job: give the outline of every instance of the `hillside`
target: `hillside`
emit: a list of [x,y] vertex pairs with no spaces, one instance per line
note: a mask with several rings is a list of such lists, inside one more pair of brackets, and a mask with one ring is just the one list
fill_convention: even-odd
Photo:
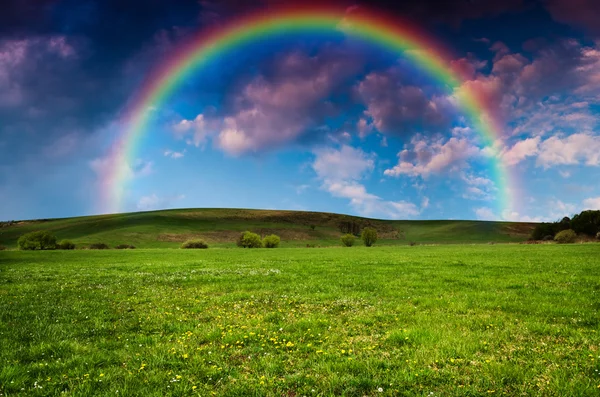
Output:
[[312,245],[328,246],[339,245],[340,224],[355,224],[361,227],[372,226],[378,230],[380,237],[379,245],[405,245],[411,242],[448,244],[457,243],[519,242],[527,239],[535,224],[525,223],[473,221],[414,221],[380,220],[328,213],[292,211],[238,209],[178,209],[156,211],[44,220],[21,221],[10,224],[4,223],[0,229],[0,244],[10,248],[16,247],[16,241],[21,234],[36,230],[51,230],[59,239],[70,239],[79,246],[103,241],[111,246],[121,244],[132,244],[139,248],[175,248],[187,239],[195,237],[205,238],[212,246],[232,246],[241,231],[249,230],[262,234],[279,234],[282,239],[282,246],[290,247]]

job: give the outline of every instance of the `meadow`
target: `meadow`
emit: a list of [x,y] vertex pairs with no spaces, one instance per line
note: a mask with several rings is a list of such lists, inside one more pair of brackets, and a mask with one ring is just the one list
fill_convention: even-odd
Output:
[[354,222],[362,227],[371,226],[377,229],[379,236],[379,245],[407,245],[411,243],[460,243],[521,242],[528,238],[536,225],[531,223],[447,220],[417,221],[372,219],[332,213],[270,210],[200,208],[167,210],[43,220],[34,220],[0,223],[0,245],[16,249],[18,237],[30,231],[47,230],[61,239],[71,240],[80,248],[95,243],[105,243],[112,247],[122,244],[131,244],[138,248],[177,248],[187,239],[202,238],[212,247],[233,247],[241,232],[248,230],[264,235],[275,234],[282,238],[282,247],[304,247],[308,244],[318,246],[340,246],[340,222]]
[[27,395],[214,396],[479,396],[483,395],[588,396],[600,394],[600,244],[552,245],[473,245],[360,247],[344,248],[217,249],[199,250],[153,249],[96,251],[0,252],[0,396]]

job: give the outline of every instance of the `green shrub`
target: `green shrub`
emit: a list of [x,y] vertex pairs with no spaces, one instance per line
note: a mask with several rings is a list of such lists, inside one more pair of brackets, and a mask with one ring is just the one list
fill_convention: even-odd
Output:
[[542,240],[545,241],[553,241],[554,239],[555,238],[551,235],[546,235],[548,236],[544,236]]
[[94,244],[90,244],[88,248],[91,249],[100,250],[109,249],[109,247],[107,244],[103,243],[92,243]]
[[279,246],[280,242],[280,237],[276,235],[272,234],[272,235],[267,236],[263,239],[262,243],[265,248],[276,248]]
[[72,242],[68,240],[61,240],[56,246],[57,249],[62,250],[74,250],[75,248],[75,244]]
[[183,249],[207,249],[208,245],[204,240],[200,239],[192,239],[194,240],[189,240],[183,243],[181,247]]
[[563,244],[574,243],[577,237],[577,235],[574,230],[568,229],[570,230],[565,230],[558,233],[555,237],[554,240],[560,244]]
[[18,240],[18,245],[19,249],[24,250],[52,250],[56,248],[56,237],[47,231],[35,231],[22,235]]
[[237,245],[244,248],[261,248],[263,247],[261,239],[259,235],[255,233],[249,232],[251,231],[246,231],[241,234],[238,240]]
[[121,244],[114,247],[117,249],[135,249],[136,247],[132,245],[125,244]]
[[365,228],[364,228],[361,234],[361,238],[364,242],[365,246],[370,247],[377,241],[377,230],[371,227],[367,227]]
[[344,246],[349,247],[353,246],[355,241],[355,236],[351,234],[346,234],[342,236],[341,237],[341,241]]

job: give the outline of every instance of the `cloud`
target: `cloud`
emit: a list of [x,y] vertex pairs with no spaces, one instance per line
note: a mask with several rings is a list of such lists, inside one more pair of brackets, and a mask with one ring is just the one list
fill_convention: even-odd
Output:
[[[421,209],[416,205],[407,201],[387,201],[376,195],[368,192],[366,186],[359,181],[368,176],[374,169],[374,163],[373,156],[366,153],[359,149],[345,145],[340,148],[321,148],[314,151],[315,157],[312,167],[322,184],[321,188],[335,197],[350,199],[349,205],[362,216],[382,216],[388,218],[397,218],[415,217],[421,213]],[[429,204],[429,200],[424,198],[422,208],[426,208]]]
[[237,92],[231,100],[232,108],[226,112],[222,126],[216,138],[216,146],[229,154],[238,155],[250,152],[257,152],[295,143],[307,138],[307,134],[313,132],[317,133],[326,116],[334,110],[332,104],[328,99],[332,92],[361,67],[356,57],[338,49],[326,48],[316,55],[310,56],[298,51],[290,53],[277,60],[270,75],[262,74],[254,78]]
[[479,220],[493,221],[498,219],[498,217],[494,214],[493,210],[487,207],[479,207],[481,208],[476,208],[474,211],[476,215]]
[[596,0],[546,0],[546,7],[555,20],[574,26],[583,28],[589,32],[596,35],[600,35],[600,27],[598,23],[600,20],[600,7]]
[[394,177],[398,177],[402,175],[427,177],[432,174],[436,174],[453,171],[465,167],[467,159],[481,154],[481,150],[466,138],[458,137],[454,136],[445,141],[443,138],[428,138],[418,135],[410,141],[411,149],[405,149],[398,153],[399,160],[398,164],[391,168],[384,171],[385,175]]
[[197,147],[202,146],[206,143],[207,138],[211,135],[211,131],[207,122],[203,114],[199,114],[192,120],[182,119],[172,127],[176,137],[181,138],[191,133],[192,137],[190,143]]
[[554,136],[547,139],[540,144],[540,151],[536,163],[544,168],[548,168],[555,165],[561,165],[584,164],[588,166],[600,166],[600,136],[594,136],[586,134],[574,134],[564,138]]
[[170,150],[167,150],[163,153],[165,157],[169,157],[174,159],[178,159],[184,157],[185,155],[186,150],[184,149],[182,152],[178,152]]
[[138,202],[136,206],[137,210],[142,211],[147,211],[154,210],[171,208],[176,202],[181,200],[185,198],[185,195],[180,195],[164,197],[160,197],[153,193],[153,194],[146,196],[141,197]]
[[433,130],[443,130],[449,128],[452,114],[455,110],[453,105],[446,95],[429,95],[420,87],[404,83],[399,69],[393,68],[384,72],[370,72],[363,80],[359,82],[355,90],[358,97],[366,106],[365,114],[368,118],[359,120],[358,129],[360,136],[364,137],[371,131],[373,127],[382,132],[398,135],[407,135],[424,129]]
[[490,72],[477,71],[455,91],[458,98],[469,92],[494,112],[491,116],[502,128],[503,138],[520,135],[535,136],[547,135],[561,128],[585,131],[598,124],[590,108],[589,103],[595,103],[600,93],[600,53],[596,45],[584,45],[578,40],[562,38],[552,43],[524,46],[530,49],[532,54],[513,53],[504,43],[496,42],[490,48],[495,54]]
[[559,165],[575,165],[600,166],[600,136],[583,133],[577,133],[567,136],[553,136],[543,140],[539,137],[529,138],[519,141],[509,148],[503,148],[500,154],[505,164],[512,165],[518,164],[529,157],[536,157],[536,165],[545,169]]
[[359,149],[344,144],[340,149],[330,148],[322,148],[315,150],[315,160],[312,165],[319,178],[326,180],[331,180],[335,181],[342,180],[356,180],[360,179],[367,174],[373,171],[374,167],[374,163],[373,156],[366,153]]
[[505,164],[510,165],[515,165],[519,163],[528,157],[536,156],[539,152],[540,137],[536,137],[534,138],[530,138],[520,141],[516,143],[510,148],[503,150],[501,154],[502,159]]
[[593,198],[588,198],[583,201],[583,209],[586,210],[600,210],[600,197],[595,197]]

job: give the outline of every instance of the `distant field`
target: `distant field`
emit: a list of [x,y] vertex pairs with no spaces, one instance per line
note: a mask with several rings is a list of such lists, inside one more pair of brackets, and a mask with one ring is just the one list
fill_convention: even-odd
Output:
[[404,395],[437,396],[525,395],[534,396],[592,396],[600,393],[600,244],[565,245],[479,245],[306,249],[213,249],[198,251],[175,250],[0,252],[0,395],[49,395],[190,396],[381,396]]
[[240,232],[249,230],[262,234],[276,233],[282,237],[282,247],[294,247],[307,245],[340,246],[340,222],[349,221],[365,226],[373,226],[378,230],[380,237],[379,245],[407,245],[411,242],[444,244],[457,243],[520,242],[528,238],[535,224],[525,223],[470,221],[389,221],[318,212],[282,211],[231,209],[179,209],[172,210],[72,218],[41,221],[24,221],[0,228],[0,244],[14,248],[18,237],[27,232],[37,230],[50,230],[60,239],[71,239],[80,246],[101,242],[114,246],[121,244],[132,244],[139,248],[175,248],[189,238],[202,237],[213,246],[227,247],[233,245]]

